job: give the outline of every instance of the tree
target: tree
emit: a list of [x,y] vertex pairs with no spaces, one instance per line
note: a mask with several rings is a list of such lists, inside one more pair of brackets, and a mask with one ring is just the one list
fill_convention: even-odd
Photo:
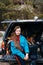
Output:
[[1,22],[3,18],[2,17],[3,12],[2,11],[6,9],[6,7],[4,3],[0,2],[0,20]]
[[10,1],[8,0],[0,0],[0,2],[4,3],[5,5],[9,5],[10,3]]

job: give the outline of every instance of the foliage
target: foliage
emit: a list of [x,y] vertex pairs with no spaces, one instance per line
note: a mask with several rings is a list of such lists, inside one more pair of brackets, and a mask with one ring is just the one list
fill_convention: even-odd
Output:
[[[38,0],[23,0],[24,2],[23,6],[21,5],[16,4],[16,6],[13,1],[15,0],[0,0],[0,21],[7,19],[7,20],[12,19],[30,19],[34,18],[35,15],[38,15],[39,18],[43,18],[43,3],[41,2],[36,1]],[[34,4],[34,8],[33,6]],[[40,0],[40,1],[41,1],[42,0]],[[26,5],[26,6],[25,7],[25,5]],[[30,8],[30,6],[31,6],[31,7]],[[32,12],[31,13],[31,11],[32,11]]]
[[4,3],[5,5],[9,5],[10,3],[10,1],[8,0],[0,0],[0,2]]
[[39,14],[38,16],[40,18],[38,19],[43,18],[43,14]]

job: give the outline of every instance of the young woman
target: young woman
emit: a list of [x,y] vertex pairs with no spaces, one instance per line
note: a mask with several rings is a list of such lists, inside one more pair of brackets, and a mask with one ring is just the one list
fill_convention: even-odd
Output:
[[29,49],[28,42],[25,37],[21,35],[21,30],[20,26],[16,26],[14,29],[13,33],[11,35],[11,41],[12,39],[11,44],[11,51],[13,55],[17,55],[18,56],[21,63],[21,65],[26,65],[25,62],[25,60],[28,60],[29,56]]

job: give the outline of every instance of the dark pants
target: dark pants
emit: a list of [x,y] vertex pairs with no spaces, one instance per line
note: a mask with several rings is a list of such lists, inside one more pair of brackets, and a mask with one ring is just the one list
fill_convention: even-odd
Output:
[[19,60],[21,65],[26,65],[25,59],[24,61],[21,57],[17,56]]
[[36,65],[36,61],[34,60],[32,60],[30,64],[31,65]]
[[36,61],[37,57],[36,55],[31,55],[31,61],[30,65],[36,65]]

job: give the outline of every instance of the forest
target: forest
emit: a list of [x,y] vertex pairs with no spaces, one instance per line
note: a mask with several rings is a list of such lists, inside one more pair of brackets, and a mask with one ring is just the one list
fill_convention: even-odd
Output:
[[43,0],[0,0],[0,22],[4,20],[10,20],[23,19],[33,19],[35,17],[33,16],[38,16],[39,19],[43,19]]

